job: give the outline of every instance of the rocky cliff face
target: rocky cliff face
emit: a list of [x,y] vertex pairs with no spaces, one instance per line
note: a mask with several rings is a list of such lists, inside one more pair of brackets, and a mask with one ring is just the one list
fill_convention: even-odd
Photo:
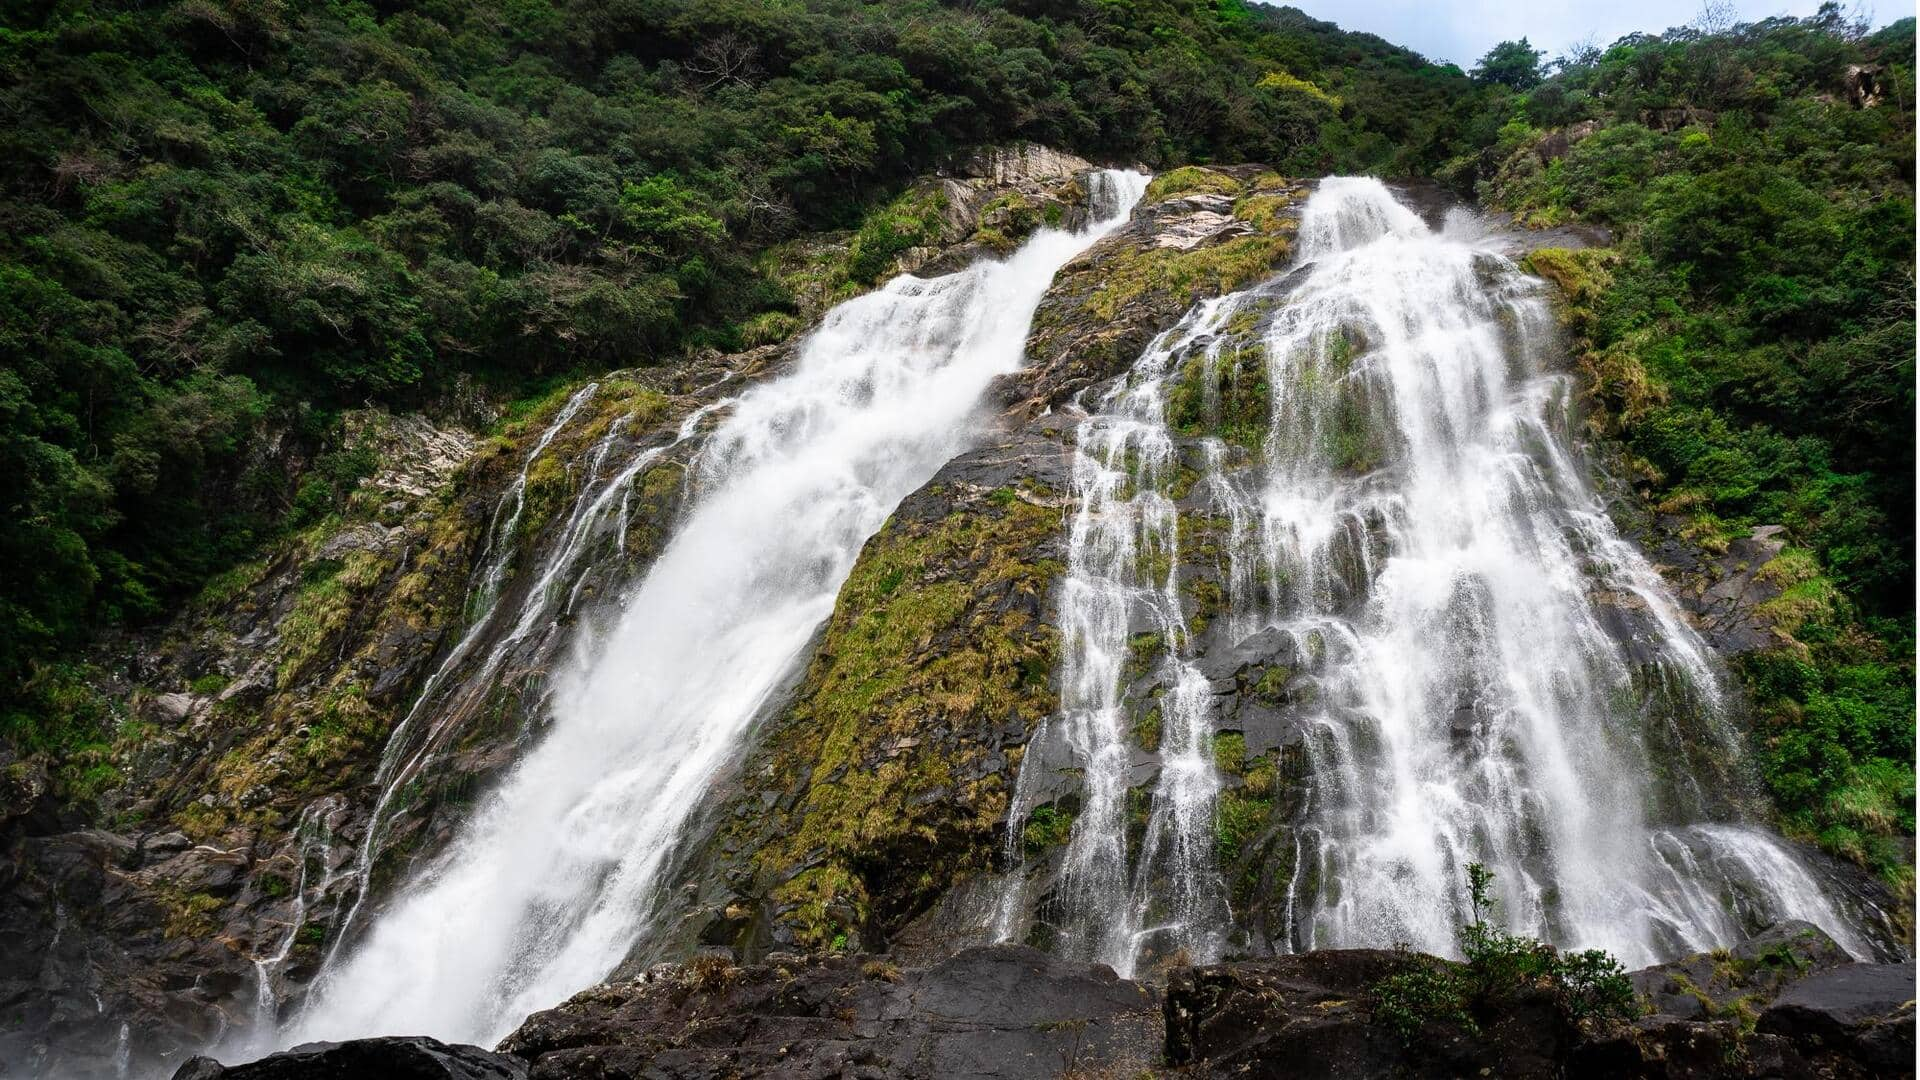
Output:
[[730,792],[709,812],[706,836],[690,845],[679,934],[640,951],[642,961],[702,942],[756,957],[771,948],[882,949],[899,936],[914,956],[938,957],[978,933],[978,900],[969,887],[1003,860],[1008,802],[1028,736],[1056,708],[1057,636],[1050,613],[1063,560],[1074,397],[1086,387],[1124,371],[1148,341],[1199,301],[1265,275],[1286,262],[1303,187],[1257,169],[1184,170],[1151,188],[1130,222],[1064,268],[1035,316],[1027,368],[994,388],[994,432],[907,499],[863,552],[790,705],[763,724]]
[[[673,371],[620,373],[541,409],[489,441],[413,418],[350,416],[347,435],[382,462],[341,517],[319,523],[260,562],[234,571],[176,623],[148,638],[118,642],[100,666],[122,711],[112,762],[118,780],[88,809],[60,799],[33,758],[8,766],[16,793],[5,810],[7,861],[0,865],[7,998],[19,1012],[0,1057],[31,1062],[45,1055],[65,1074],[110,1071],[115,1056],[164,1057],[257,1022],[310,977],[366,884],[374,897],[404,866],[437,850],[476,789],[533,733],[546,670],[565,643],[566,600],[610,586],[645,564],[665,535],[680,496],[685,453],[662,455],[637,477],[625,512],[589,538],[575,527],[579,500],[604,474],[670,442],[681,419],[709,397],[695,390],[722,377],[747,378],[780,362],[777,348]],[[563,595],[540,574],[576,545]],[[488,597],[484,578],[496,569],[504,582]],[[505,618],[533,608],[542,619]]]
[[[808,659],[682,844],[666,929],[638,946],[613,982],[533,1019],[492,1058],[442,1068],[429,1048],[420,1075],[645,1076],[1086,1076],[1179,1064],[1195,1075],[1381,1075],[1423,1069],[1600,1075],[1860,1075],[1913,1031],[1877,981],[1850,1013],[1809,978],[1805,1006],[1714,958],[1697,958],[1640,980],[1661,1014],[1622,1035],[1571,1029],[1546,1013],[1520,1015],[1488,1041],[1448,1031],[1449,1055],[1422,1064],[1370,1020],[1369,987],[1400,960],[1362,952],[1190,970],[1168,957],[1166,993],[1020,948],[960,951],[978,937],[992,879],[1020,863],[1042,908],[1062,838],[1044,828],[1007,838],[1010,797],[1034,727],[1058,708],[1056,608],[1080,395],[1116,377],[1194,305],[1286,266],[1307,184],[1239,167],[1179,170],[1157,179],[1130,222],[1063,269],[1035,317],[1026,369],[995,384],[979,444],[907,499],[865,550]],[[647,566],[671,532],[705,424],[742,386],[783,368],[790,350],[777,343],[664,371],[618,372],[559,394],[489,438],[414,417],[358,416],[348,431],[381,462],[349,508],[230,576],[163,632],[109,646],[102,690],[120,709],[111,785],[88,807],[56,788],[41,760],[8,761],[0,781],[0,999],[9,1006],[0,1059],[104,1076],[129,1059],[172,1061],[293,1004],[327,953],[374,915],[393,880],[441,849],[478,789],[538,733],[547,679],[576,625]],[[1279,637],[1220,638],[1202,649],[1233,826],[1219,846],[1244,955],[1291,948],[1275,886],[1290,870],[1280,828],[1299,808],[1301,708],[1314,658]],[[908,193],[938,224],[885,265],[932,275],[1084,212],[1086,162],[1026,147],[979,156]],[[1768,602],[1789,584],[1765,533],[1716,556],[1648,532],[1710,641],[1729,651],[1779,644]],[[1214,521],[1192,502],[1181,506],[1186,617],[1202,636],[1221,600]],[[1264,402],[1227,397],[1192,403],[1179,453],[1189,458]],[[1153,674],[1135,671],[1136,787],[1159,769]],[[344,1075],[346,1058],[313,1058],[235,1077]],[[1076,783],[1066,768],[1040,787],[1039,805],[1070,816]],[[852,238],[825,238],[801,260],[843,257]],[[1804,956],[1793,971],[1848,970]],[[821,291],[807,311],[845,296]]]
[[1021,945],[969,948],[929,965],[903,967],[887,956],[777,954],[745,967],[713,955],[603,985],[532,1017],[494,1052],[415,1039],[382,1039],[313,1047],[227,1070],[203,1059],[184,1066],[174,1080],[307,1080],[374,1073],[430,1080],[642,1080],[790,1080],[841,1076],[873,1080],[1012,1080],[1036,1077],[1257,1077],[1347,1080],[1476,1076],[1668,1080],[1791,1078],[1859,1080],[1913,1076],[1913,964],[1856,964],[1836,958],[1837,948],[1810,926],[1785,924],[1730,951],[1700,955],[1631,976],[1650,995],[1648,1013],[1630,1021],[1572,1021],[1544,988],[1523,987],[1500,1001],[1404,1034],[1381,1021],[1379,984],[1425,958],[1384,950],[1329,950],[1262,961],[1172,970],[1163,988],[1115,978],[1105,967],[1067,962]]

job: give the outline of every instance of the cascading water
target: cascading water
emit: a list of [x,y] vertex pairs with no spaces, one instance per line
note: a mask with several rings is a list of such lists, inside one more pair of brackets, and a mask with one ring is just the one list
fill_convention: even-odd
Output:
[[[1550,369],[1555,329],[1542,286],[1503,257],[1427,226],[1376,180],[1327,179],[1304,207],[1293,273],[1195,309],[1093,404],[1080,429],[1068,578],[1061,594],[1062,708],[1023,759],[1009,852],[1062,760],[1081,772],[1074,829],[1051,877],[1026,868],[1009,879],[994,932],[1002,940],[1032,933],[1028,909],[1065,952],[1105,961],[1126,975],[1148,958],[1400,943],[1448,954],[1466,910],[1466,864],[1488,865],[1509,927],[1566,946],[1606,948],[1632,967],[1731,942],[1756,925],[1787,916],[1812,920],[1860,957],[1874,948],[1790,847],[1740,817],[1738,755],[1710,658],[1641,554],[1617,534],[1569,444],[1569,378]],[[1223,775],[1210,749],[1256,745],[1225,712],[1228,696],[1287,725],[1243,780]],[[1215,577],[1189,581],[1187,544],[1206,544]],[[1252,830],[1268,855],[1242,858],[1249,806],[1272,815]],[[1253,931],[1235,904],[1263,904],[1278,914]]]
[[[1056,889],[1058,951],[1108,963],[1127,975],[1148,937],[1161,937],[1201,958],[1217,953],[1230,919],[1207,852],[1218,783],[1209,758],[1211,734],[1207,680],[1190,664],[1192,637],[1180,597],[1178,512],[1166,488],[1175,482],[1178,463],[1166,416],[1165,389],[1171,352],[1156,344],[1079,426],[1072,484],[1078,508],[1071,526],[1068,572],[1059,598],[1063,657],[1061,713],[1031,740],[1036,747],[1057,739],[1082,773],[1081,800]],[[1125,702],[1127,668],[1142,662],[1164,669],[1171,687],[1160,705],[1159,779],[1137,859],[1129,859],[1128,817],[1135,753]],[[1023,885],[1004,896],[996,915],[996,937],[1009,939],[1022,906]],[[1031,807],[1034,769],[1023,767],[1015,807]],[[1022,815],[1015,812],[1009,843],[1018,845]]]
[[[402,888],[368,933],[317,982],[309,1008],[280,1034],[283,1043],[398,1031],[490,1043],[524,1017],[605,976],[645,930],[660,869],[702,791],[827,614],[863,543],[903,498],[966,445],[975,404],[990,379],[1019,367],[1030,316],[1059,266],[1122,222],[1145,188],[1137,173],[1102,172],[1094,175],[1094,224],[1075,234],[1042,229],[1010,258],[930,281],[906,276],[834,310],[805,343],[792,373],[743,394],[703,448],[696,504],[604,635],[576,634],[576,660],[555,694],[550,727],[481,803],[446,852]],[[586,517],[624,505],[609,486]]]

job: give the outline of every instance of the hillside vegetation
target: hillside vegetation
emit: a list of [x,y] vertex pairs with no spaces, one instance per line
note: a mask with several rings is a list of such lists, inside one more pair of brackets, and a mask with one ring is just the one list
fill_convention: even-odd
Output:
[[71,658],[98,631],[163,619],[215,575],[292,529],[327,518],[374,462],[339,448],[339,410],[367,403],[483,418],[472,402],[528,399],[585,372],[779,340],[802,321],[781,246],[828,229],[851,236],[844,262],[821,271],[841,291],[870,286],[925,229],[924,209],[895,200],[906,184],[972,146],[1030,139],[1117,163],[1261,162],[1290,177],[1339,172],[1435,176],[1537,226],[1587,221],[1613,231],[1614,247],[1535,264],[1567,289],[1596,425],[1628,451],[1634,484],[1708,548],[1761,524],[1785,524],[1794,545],[1775,571],[1786,648],[1743,661],[1760,706],[1763,772],[1789,829],[1904,882],[1913,827],[1913,19],[1869,35],[1830,5],[1814,18],[1686,27],[1555,58],[1508,41],[1468,73],[1294,12],[1228,0],[902,0],[481,0],[469,4],[295,0],[30,0],[8,7],[0,42],[0,655],[0,734],[17,747],[74,756],[105,737],[110,718],[82,689]]
[[1015,0],[1006,4],[863,3],[852,0],[486,0],[471,4],[192,0],[161,4],[52,1],[12,5],[0,38],[0,437],[0,684],[13,685],[35,661],[76,645],[91,626],[154,619],[286,524],[321,518],[371,463],[326,453],[338,408],[368,402],[453,408],[475,383],[514,397],[560,375],[772,339],[792,330],[793,298],[759,253],[786,239],[825,228],[862,228],[844,278],[871,279],[918,238],[913,216],[875,212],[904,182],[968,146],[1026,138],[1117,161],[1272,161],[1300,174],[1331,170],[1420,171],[1437,161],[1449,101],[1473,89],[1465,77],[1375,39],[1234,0]]

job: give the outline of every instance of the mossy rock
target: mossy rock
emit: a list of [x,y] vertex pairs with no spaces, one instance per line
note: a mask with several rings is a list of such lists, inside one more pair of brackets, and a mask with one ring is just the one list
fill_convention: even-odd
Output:
[[[1257,282],[1277,272],[1289,261],[1306,187],[1254,166],[1178,168],[1157,179],[1131,221],[1063,268],[1035,314],[1027,351],[1033,362],[1007,389],[1009,404],[1024,398],[1032,414],[1063,402],[1076,391],[1128,369],[1156,334],[1171,326],[1197,302]],[[1177,197],[1198,194],[1218,197],[1210,201]]]
[[[833,948],[838,940],[873,947],[962,877],[988,867],[1004,843],[1003,827],[1020,747],[1003,744],[1056,710],[1057,635],[1045,617],[1051,590],[1062,571],[1062,518],[1055,493],[1067,480],[1057,445],[1044,437],[1027,436],[960,458],[906,501],[861,553],[793,701],[761,735],[733,805],[758,811],[726,811],[718,848],[744,852],[755,867],[780,933],[809,948]],[[1044,847],[1053,835],[1043,828],[1027,839]],[[1034,454],[1033,469],[1023,472],[1022,452]]]

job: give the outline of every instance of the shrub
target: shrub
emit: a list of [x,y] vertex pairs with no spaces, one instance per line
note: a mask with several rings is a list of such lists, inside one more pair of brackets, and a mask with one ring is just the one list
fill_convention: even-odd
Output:
[[1430,1023],[1451,1023],[1477,1032],[1478,1017],[1496,1014],[1521,994],[1534,989],[1550,992],[1556,1006],[1570,1022],[1630,1018],[1635,1012],[1635,994],[1620,962],[1600,949],[1561,954],[1549,944],[1501,929],[1491,922],[1498,904],[1491,895],[1493,873],[1477,862],[1466,867],[1471,917],[1457,932],[1465,962],[1457,963],[1412,953],[1401,945],[1401,969],[1370,987],[1374,1019],[1410,1043]]

